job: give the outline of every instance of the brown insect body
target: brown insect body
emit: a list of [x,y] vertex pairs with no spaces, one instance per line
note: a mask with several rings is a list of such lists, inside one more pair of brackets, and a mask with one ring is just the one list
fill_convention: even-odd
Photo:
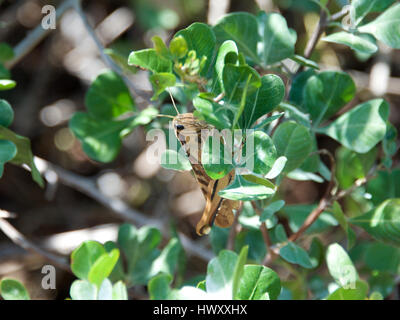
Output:
[[213,127],[198,119],[191,113],[178,114],[173,121],[174,130],[177,137],[185,151],[188,157],[194,172],[195,177],[199,184],[206,200],[206,205],[201,218],[196,227],[196,232],[200,235],[209,234],[211,227],[214,223],[218,226],[224,228],[232,225],[234,218],[233,210],[238,208],[240,202],[221,198],[217,193],[230,184],[233,180],[235,174],[233,170],[221,179],[215,180],[211,179],[206,173],[201,163],[201,154],[202,146],[207,136],[207,131]]

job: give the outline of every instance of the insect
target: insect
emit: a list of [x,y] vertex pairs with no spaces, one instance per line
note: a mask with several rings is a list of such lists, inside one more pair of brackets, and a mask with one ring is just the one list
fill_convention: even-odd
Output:
[[198,119],[191,113],[179,114],[173,118],[173,125],[176,136],[186,153],[190,162],[196,179],[206,200],[206,205],[201,218],[196,227],[196,231],[198,235],[204,235],[209,233],[213,224],[223,228],[231,226],[234,219],[233,209],[238,209],[240,201],[236,201],[222,198],[217,193],[232,182],[235,174],[233,170],[221,179],[215,180],[211,179],[206,173],[201,163],[201,152],[203,144],[207,138],[204,134],[204,130],[213,128],[205,122]]

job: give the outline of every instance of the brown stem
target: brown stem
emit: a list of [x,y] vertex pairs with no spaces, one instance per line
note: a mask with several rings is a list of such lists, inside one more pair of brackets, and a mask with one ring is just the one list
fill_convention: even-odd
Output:
[[235,216],[228,238],[227,245],[227,249],[230,250],[234,250],[235,239],[237,232],[238,220],[241,212],[243,208],[243,203],[241,202],[239,207],[235,215]]
[[26,250],[31,251],[43,257],[50,262],[59,267],[65,270],[70,272],[68,261],[65,257],[62,257],[49,252],[41,248],[29,240],[21,233],[10,224],[9,222],[2,218],[0,218],[0,228],[6,236],[16,244]]
[[294,241],[298,239],[316,220],[320,215],[332,202],[333,197],[331,193],[335,185],[335,170],[336,166],[334,157],[329,151],[325,149],[320,149],[317,153],[325,155],[329,157],[331,164],[331,178],[328,186],[326,190],[324,195],[320,201],[317,207],[312,211],[298,231],[293,234],[289,237],[289,241]]
[[[328,21],[327,16],[327,14],[325,10],[321,9],[320,14],[320,18],[318,24],[309,40],[307,44],[304,53],[304,57],[308,59],[311,55],[321,36],[324,31]],[[326,5],[327,6],[328,6],[330,1],[328,1]]]

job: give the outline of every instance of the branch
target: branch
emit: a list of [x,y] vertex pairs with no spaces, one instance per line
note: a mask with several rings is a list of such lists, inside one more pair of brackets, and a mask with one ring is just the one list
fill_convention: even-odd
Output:
[[113,70],[121,76],[127,86],[129,87],[136,98],[140,97],[144,99],[149,99],[149,93],[139,89],[127,78],[120,67],[105,53],[105,49],[99,38],[97,36],[94,30],[90,24],[81,6],[81,0],[73,0],[73,6],[76,11],[80,17],[85,27],[87,32],[94,42],[97,47],[101,57],[103,61],[109,68]]
[[[5,65],[9,70],[37,46],[52,30],[50,29],[44,29],[40,23],[32,32],[30,32],[14,49],[14,58],[6,63]],[[56,16],[57,22],[67,10],[73,8],[74,2],[77,0],[65,0],[56,10]]]
[[233,223],[231,227],[230,232],[228,237],[227,246],[227,250],[234,250],[235,238],[237,232],[238,220],[241,212],[243,208],[243,203],[241,200],[240,205],[235,215]]
[[[321,36],[324,31],[328,21],[327,13],[325,10],[321,9],[320,14],[320,18],[318,24],[308,42],[305,49],[304,53],[304,57],[309,59],[311,55]],[[330,0],[327,1],[326,7],[328,7]]]
[[[266,264],[268,261],[273,260],[277,257],[277,253],[274,251],[272,242],[269,235],[268,229],[265,222],[262,222],[260,228],[262,235],[264,241],[267,249],[267,255],[265,256],[263,264],[267,265]],[[251,204],[253,208],[258,215],[261,215],[261,210],[257,205],[255,201],[251,201]]]
[[[55,174],[60,182],[70,187],[87,195],[111,210],[116,217],[132,223],[139,226],[147,225],[151,225],[161,230],[164,236],[168,236],[168,230],[161,221],[147,217],[138,211],[130,207],[123,201],[119,199],[110,197],[100,192],[91,178],[87,178],[68,171],[49,162],[41,158],[35,157],[35,161],[41,173],[45,176],[49,174]],[[178,233],[183,246],[189,254],[199,257],[207,262],[214,257],[215,254],[194,242],[182,233]]]
[[55,265],[65,270],[70,272],[70,269],[68,261],[69,260],[64,257],[59,256],[44,250],[30,241],[22,234],[9,223],[9,222],[2,218],[0,218],[0,228],[7,237],[10,238],[13,242],[26,250],[31,251],[38,254]]
[[336,166],[334,157],[327,149],[323,149],[318,151],[318,153],[326,155],[329,157],[331,164],[331,178],[328,186],[326,190],[324,195],[320,201],[318,205],[310,214],[296,233],[292,234],[289,238],[289,241],[295,241],[317,220],[320,215],[327,207],[331,205],[333,197],[332,198],[331,193],[335,185],[335,170]]

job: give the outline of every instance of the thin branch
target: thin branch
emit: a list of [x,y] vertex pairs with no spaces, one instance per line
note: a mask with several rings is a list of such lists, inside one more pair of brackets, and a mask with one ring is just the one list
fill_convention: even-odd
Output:
[[227,246],[226,248],[229,250],[234,250],[235,239],[236,233],[237,235],[238,220],[241,212],[243,208],[243,202],[240,202],[240,205],[235,215],[233,223],[231,227],[230,232],[228,237]]
[[341,18],[347,14],[349,13],[349,8],[348,6],[344,6],[339,12],[335,12],[337,13],[331,15],[329,19],[329,22],[334,21]]
[[149,100],[149,93],[139,89],[126,77],[122,70],[105,52],[105,48],[96,34],[93,28],[90,24],[89,21],[82,8],[80,0],[73,0],[73,6],[76,11],[80,17],[85,27],[87,32],[94,42],[99,52],[101,57],[104,62],[109,68],[113,70],[121,76],[127,86],[129,87],[136,98],[140,97],[145,100]]
[[[304,57],[309,59],[320,38],[324,31],[328,21],[328,17],[326,11],[322,9],[321,8],[320,14],[320,18],[318,23],[306,46],[304,53]],[[328,7],[330,1],[328,0],[326,7]]]
[[[260,226],[260,230],[262,234],[262,236],[266,246],[267,252],[266,256],[265,256],[263,264],[265,265],[269,264],[269,261],[273,261],[277,257],[278,253],[275,252],[273,246],[272,242],[269,235],[268,229],[265,222],[262,222]],[[251,204],[256,213],[260,216],[262,212],[261,211],[261,210],[257,205],[255,201],[251,201]]]
[[336,167],[335,160],[332,154],[326,149],[321,149],[323,150],[318,150],[318,153],[326,155],[329,157],[331,164],[331,178],[328,186],[326,190],[324,195],[320,201],[317,207],[312,211],[298,231],[293,234],[289,237],[289,241],[294,241],[298,239],[318,218],[323,211],[332,203],[332,198],[331,193],[335,185],[335,173]]
[[7,221],[4,219],[0,218],[0,228],[6,236],[12,240],[16,244],[26,250],[31,251],[43,257],[55,265],[61,268],[70,272],[70,269],[68,261],[69,260],[64,257],[59,256],[44,250],[30,241]]
[[[40,24],[31,32],[14,48],[14,58],[7,62],[6,62],[5,66],[10,69],[15,65],[38,45],[52,30],[43,28],[41,24]],[[57,22],[67,10],[73,8],[74,2],[77,0],[65,0],[56,10],[56,16]]]
[[[60,182],[70,187],[87,195],[111,210],[116,217],[132,223],[139,226],[147,225],[151,225],[161,230],[164,236],[168,236],[168,231],[165,225],[159,220],[148,218],[140,212],[132,208],[126,203],[119,199],[110,197],[100,192],[91,178],[84,177],[71,172],[57,166],[41,158],[35,157],[35,162],[42,174],[51,173],[51,172],[55,174]],[[210,251],[197,244],[182,233],[178,233],[183,246],[186,250],[188,254],[196,256],[207,261],[214,257],[214,254]]]

